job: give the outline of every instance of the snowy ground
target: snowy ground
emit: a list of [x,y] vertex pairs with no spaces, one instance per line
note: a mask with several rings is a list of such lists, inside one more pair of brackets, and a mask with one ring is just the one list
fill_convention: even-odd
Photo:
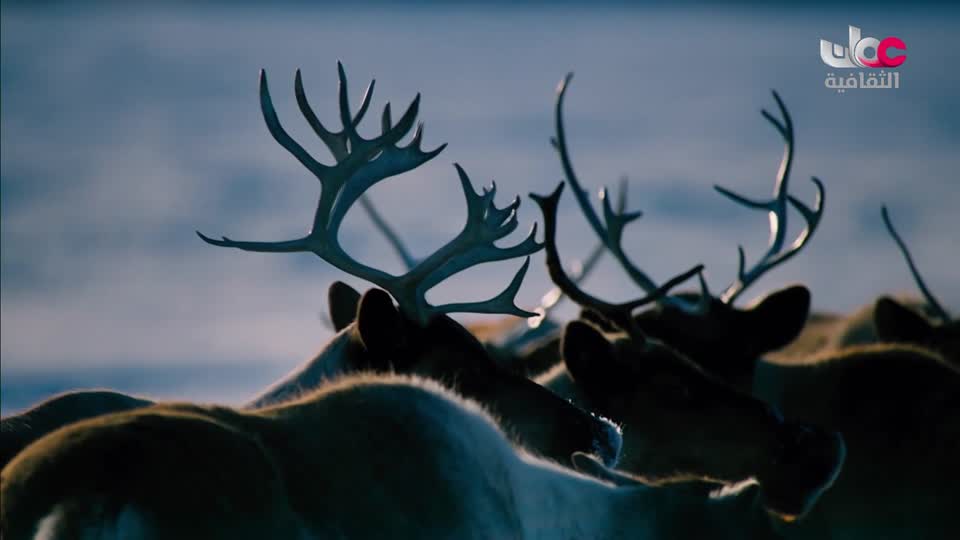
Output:
[[[348,9],[287,5],[278,9],[206,7],[147,8],[108,4],[30,7],[2,4],[2,176],[2,309],[0,410],[7,415],[55,391],[80,386],[106,386],[163,397],[238,402],[322,346],[329,333],[320,322],[328,283],[346,277],[310,255],[252,255],[204,246],[192,231],[255,239],[285,239],[305,230],[320,186],[269,137],[258,108],[256,77],[266,67],[281,119],[296,138],[325,158],[293,103],[293,71],[301,66],[312,103],[326,121],[335,119],[335,60],[344,60],[356,97],[371,76],[378,78],[375,108],[390,100],[396,109],[422,90],[427,148],[449,141],[449,149],[423,169],[378,185],[371,195],[418,254],[426,254],[457,232],[463,220],[461,196],[451,162],[461,163],[478,183],[497,179],[503,203],[516,194],[549,191],[561,177],[560,167],[549,145],[554,85],[569,69],[576,72],[567,107],[571,145],[582,179],[596,188],[624,174],[632,178],[631,206],[647,213],[628,233],[631,253],[658,279],[703,261],[715,290],[732,280],[740,241],[755,258],[766,243],[765,216],[737,207],[711,191],[716,182],[757,198],[769,194],[783,145],[758,110],[775,106],[768,89],[778,88],[794,116],[798,136],[794,191],[808,202],[813,194],[807,177],[816,173],[827,185],[827,211],[820,231],[806,252],[753,287],[753,293],[798,280],[811,285],[817,308],[846,311],[888,291],[913,289],[904,263],[881,227],[879,207],[887,202],[933,289],[955,310],[960,304],[957,225],[960,122],[957,34],[958,11],[896,9],[896,16],[864,15],[861,9],[747,10],[584,8],[457,8],[376,6]],[[844,41],[849,23],[871,36],[897,35],[909,45],[899,89],[838,94],[825,88],[818,40]],[[503,286],[520,263],[515,261],[469,273],[438,288],[432,299],[474,300]],[[359,211],[346,220],[344,242],[359,259],[397,271],[399,264]],[[594,241],[568,195],[562,210],[562,250],[569,259],[586,253]],[[605,264],[590,282],[590,290],[615,298],[635,291],[613,264]],[[532,304],[549,284],[538,255],[520,298]],[[528,200],[521,209],[522,232],[539,216]]]

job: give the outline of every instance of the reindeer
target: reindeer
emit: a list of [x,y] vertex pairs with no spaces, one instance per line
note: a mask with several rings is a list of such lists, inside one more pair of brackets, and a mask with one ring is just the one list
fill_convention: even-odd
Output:
[[881,216],[888,232],[899,248],[923,298],[906,296],[902,298],[883,296],[848,315],[815,313],[796,341],[783,350],[771,355],[771,359],[781,361],[800,359],[829,351],[837,351],[845,347],[877,343],[908,343],[931,348],[946,356],[954,365],[960,365],[960,323],[950,315],[929,289],[916,266],[908,248],[892,224],[887,207],[882,206]]
[[576,452],[571,460],[583,474],[559,467],[519,449],[482,405],[457,395],[430,378],[370,373],[346,376],[288,402],[252,411],[186,404],[166,404],[84,420],[48,435],[19,454],[0,474],[0,533],[7,539],[167,538],[204,539],[316,538],[597,539],[774,538],[774,531],[749,489],[739,496],[700,497],[694,504],[688,494],[700,487],[683,483],[657,487],[610,470],[591,455]]
[[[382,180],[412,170],[437,156],[445,147],[422,151],[423,124],[419,125],[410,144],[398,147],[398,142],[412,130],[419,108],[419,94],[394,125],[389,104],[383,110],[381,135],[368,139],[358,134],[357,127],[370,106],[374,82],[368,86],[356,115],[351,112],[345,69],[338,62],[340,131],[330,131],[320,122],[306,98],[299,69],[294,79],[297,102],[308,123],[334,156],[335,165],[321,164],[286,133],[274,110],[265,73],[260,74],[260,105],[271,136],[320,180],[322,190],[309,235],[285,242],[252,242],[212,239],[198,232],[200,238],[212,245],[266,253],[312,252],[335,267],[378,286],[360,296],[340,283],[330,288],[332,319],[342,319],[341,305],[351,303],[356,320],[342,328],[320,353],[247,403],[245,408],[256,409],[289,401],[342,374],[359,371],[395,372],[420,375],[442,381],[466,396],[485,404],[526,447],[556,461],[567,461],[575,451],[595,452],[612,465],[619,451],[620,435],[616,426],[562,400],[535,383],[498,367],[475,338],[446,314],[454,312],[497,313],[528,317],[534,314],[518,308],[513,302],[529,264],[529,256],[543,248],[535,239],[536,224],[524,241],[503,249],[493,244],[516,230],[519,197],[504,208],[495,206],[496,185],[477,194],[465,170],[455,165],[468,208],[464,229],[452,240],[399,277],[355,261],[341,246],[337,234],[348,210],[366,190]],[[507,287],[489,300],[433,306],[426,301],[425,294],[445,279],[474,265],[520,257],[528,257]],[[65,410],[52,421],[20,431],[15,441],[4,432],[3,440],[16,442],[5,454],[5,460],[48,431],[80,418]],[[119,399],[120,404],[88,408],[85,417],[127,409],[129,400]],[[54,410],[96,396],[76,393],[50,403]],[[28,411],[26,419],[36,416],[35,411]]]
[[[654,480],[675,477],[678,462],[685,464],[685,470],[700,480],[730,485],[753,478],[759,483],[769,510],[788,521],[806,514],[839,473],[845,452],[842,436],[810,425],[785,422],[776,409],[732,387],[664,343],[645,334],[633,312],[640,307],[653,302],[673,286],[703,271],[700,264],[660,285],[657,294],[615,304],[598,299],[580,289],[564,271],[556,245],[556,214],[564,183],[548,196],[531,195],[543,213],[547,267],[553,282],[576,303],[590,312],[589,322],[575,321],[566,324],[561,345],[563,362],[536,380],[559,394],[624,424],[624,446],[619,469]],[[606,218],[616,242],[629,215],[609,212]],[[678,425],[686,426],[681,433],[675,433]]]
[[[817,177],[810,178],[818,192],[812,209],[788,192],[789,173],[793,162],[794,138],[792,119],[780,96],[774,90],[773,95],[782,116],[782,121],[764,109],[761,114],[773,124],[785,141],[785,149],[777,177],[773,198],[767,201],[750,200],[718,185],[714,188],[723,195],[750,208],[764,210],[770,214],[770,240],[767,252],[749,269],[745,269],[745,252],[740,246],[738,277],[718,297],[712,295],[703,276],[699,274],[700,292],[658,295],[654,307],[635,315],[636,323],[645,334],[665,342],[706,369],[748,393],[751,389],[754,366],[761,355],[785,346],[799,334],[807,319],[810,303],[810,292],[804,285],[794,285],[768,294],[743,310],[733,305],[746,288],[767,272],[795,256],[808,242],[818,227],[824,208],[824,186]],[[595,212],[575,171],[566,142],[563,114],[563,103],[573,75],[569,73],[559,86],[555,106],[555,137],[550,141],[558,152],[566,179],[583,214],[601,242],[636,284],[648,294],[654,295],[658,288],[656,282],[635,264],[622,247],[623,227],[642,216],[642,211],[625,212],[622,206],[614,212],[606,189],[602,190],[603,219]],[[806,221],[806,228],[785,250],[787,211],[792,205]]]
[[[777,92],[773,91],[773,96],[781,115],[782,121],[766,110],[760,112],[773,125],[784,140],[784,152],[776,179],[773,198],[765,201],[751,200],[718,185],[713,186],[719,193],[748,208],[768,212],[770,231],[768,250],[751,268],[745,269],[746,256],[743,247],[739,247],[737,278],[716,297],[710,293],[705,280],[701,279],[701,294],[685,294],[665,297],[652,309],[638,315],[638,324],[649,334],[668,343],[710,371],[732,382],[742,389],[749,390],[755,364],[765,353],[778,349],[791,342],[801,331],[807,319],[810,305],[810,292],[804,285],[793,285],[767,294],[744,309],[735,308],[735,302],[746,289],[764,274],[794,257],[806,246],[817,229],[824,210],[825,194],[823,183],[814,175],[810,179],[818,191],[812,208],[788,193],[789,177],[794,155],[794,130],[790,114]],[[791,206],[800,213],[806,223],[800,235],[786,247],[787,216]],[[643,272],[628,264],[624,256],[620,256],[634,281],[645,290],[650,290],[654,283]],[[558,146],[568,179],[574,186],[577,182],[565,143]],[[561,92],[557,108],[558,134],[562,134],[561,106],[563,97]],[[582,208],[589,203],[582,194],[577,200]]]
[[922,295],[932,314],[932,322],[888,297],[881,297],[876,304],[874,321],[879,341],[912,343],[931,348],[941,353],[956,365],[960,365],[960,320],[954,319],[938,301],[929,289],[920,274],[906,245],[892,224],[886,206],[882,206],[881,214],[887,230],[898,246]]

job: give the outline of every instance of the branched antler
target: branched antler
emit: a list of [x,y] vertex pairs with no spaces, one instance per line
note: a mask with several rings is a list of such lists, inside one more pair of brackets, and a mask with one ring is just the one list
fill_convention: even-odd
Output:
[[[569,272],[575,283],[579,285],[593,270],[607,250],[605,245],[601,240],[583,261],[574,261]],[[541,319],[545,318],[548,314],[565,296],[559,287],[554,287],[541,298],[541,305],[536,311],[542,314]],[[629,182],[626,176],[620,179],[616,209],[617,213],[623,213],[625,209]],[[531,318],[527,322],[532,323],[537,319]]]
[[[794,135],[792,120],[782,100],[776,91],[771,91],[783,118],[782,122],[766,110],[761,111],[763,116],[772,123],[784,139],[785,147],[775,186],[773,198],[766,201],[757,201],[746,198],[718,185],[713,186],[718,192],[736,202],[749,208],[768,211],[770,223],[770,238],[767,253],[751,268],[745,271],[745,254],[742,245],[738,247],[739,257],[737,279],[719,296],[722,301],[731,305],[744,290],[766,272],[797,254],[804,246],[816,230],[822,216],[824,200],[824,186],[817,177],[810,177],[818,190],[813,210],[788,193],[789,174],[793,159]],[[787,228],[787,202],[799,212],[806,222],[806,227],[787,249],[783,250]]]
[[[528,318],[517,324],[501,337],[500,346],[508,350],[518,351],[529,344],[551,334],[558,328],[557,324],[549,319],[549,315],[566,296],[560,287],[555,286],[541,297],[540,305],[533,309],[537,316]],[[567,271],[570,278],[576,286],[583,282],[593,270],[607,250],[603,243],[599,242],[583,261],[574,260]],[[627,178],[623,176],[619,185],[617,205],[617,212],[623,212],[626,204],[628,183]]]
[[408,317],[425,325],[434,314],[456,312],[501,313],[528,316],[536,315],[516,307],[514,300],[529,264],[528,258],[506,289],[489,300],[433,306],[426,301],[425,294],[443,280],[474,265],[530,255],[543,247],[535,241],[536,224],[525,240],[512,247],[500,248],[493,243],[516,230],[519,198],[505,208],[499,208],[494,204],[495,185],[479,194],[475,192],[465,171],[455,164],[467,203],[467,223],[455,238],[404,274],[395,276],[363,264],[349,256],[339,244],[338,232],[346,213],[363,193],[382,180],[411,170],[436,157],[446,145],[431,151],[421,150],[423,124],[419,124],[410,145],[400,147],[396,145],[412,128],[418,112],[420,96],[416,97],[397,123],[392,123],[389,103],[384,109],[380,136],[368,139],[359,135],[356,128],[368,109],[374,85],[371,81],[356,115],[351,114],[346,78],[342,65],[338,62],[340,120],[343,128],[337,132],[329,131],[315,115],[305,96],[299,69],[294,80],[298,105],[313,130],[328,148],[336,161],[335,165],[326,165],[319,162],[290,137],[279,122],[270,97],[265,72],[260,73],[260,102],[265,121],[272,136],[319,179],[322,189],[310,233],[304,237],[282,242],[255,242],[211,239],[198,232],[201,239],[213,245],[258,252],[311,252],[340,269],[383,288],[391,294]]
[[624,227],[642,216],[642,211],[626,212],[621,209],[616,211],[611,207],[609,195],[606,188],[601,191],[600,198],[603,205],[603,223],[595,211],[573,168],[566,141],[562,110],[565,95],[573,74],[569,72],[558,87],[555,111],[556,137],[551,139],[552,144],[559,154],[566,178],[583,213],[589,224],[599,238],[636,284],[650,296],[655,296],[658,304],[675,308],[691,314],[704,314],[709,308],[711,297],[702,273],[698,272],[701,289],[700,298],[695,302],[686,301],[684,298],[657,293],[663,288],[657,284],[629,259],[622,247],[622,238]]
[[936,315],[942,322],[947,323],[951,320],[950,315],[937,300],[932,293],[927,287],[916,266],[909,250],[905,243],[895,229],[890,218],[886,205],[883,205],[881,211],[882,218],[889,233],[898,246],[904,258],[917,285],[925,299]]
[[646,338],[633,317],[633,311],[639,307],[659,300],[668,294],[671,289],[703,271],[703,265],[698,265],[666,282],[646,296],[625,302],[613,304],[599,299],[580,289],[564,270],[556,245],[557,209],[564,186],[563,182],[550,195],[544,196],[531,193],[530,197],[540,206],[544,221],[544,242],[548,272],[554,283],[575,302],[583,307],[594,311],[629,334],[631,338],[641,342]]
[[[544,324],[550,313],[565,296],[559,287],[555,287],[542,296],[540,305],[531,311],[537,315],[518,322],[498,337],[498,345],[507,350],[517,351],[527,344],[548,334],[556,328],[556,324]],[[358,200],[377,230],[381,232],[403,263],[406,270],[416,267],[417,260],[410,252],[397,233],[384,218],[368,194],[365,194]],[[606,251],[604,244],[599,242],[584,261],[574,261],[569,270],[572,279],[578,284],[590,274]],[[623,176],[619,185],[617,206],[618,212],[623,212],[626,203],[628,184],[627,178]]]

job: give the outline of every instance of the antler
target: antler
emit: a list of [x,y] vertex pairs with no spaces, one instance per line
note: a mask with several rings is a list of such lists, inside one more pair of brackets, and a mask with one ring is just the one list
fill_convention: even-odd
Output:
[[671,307],[693,314],[704,314],[709,308],[711,297],[706,283],[701,272],[695,272],[699,277],[701,292],[700,299],[693,303],[682,298],[658,293],[663,287],[658,285],[632,262],[622,248],[622,234],[626,225],[642,216],[642,212],[625,212],[621,209],[615,212],[611,207],[607,188],[603,188],[599,196],[603,205],[604,217],[603,224],[595,211],[573,168],[566,142],[562,109],[566,91],[574,74],[569,72],[558,87],[555,111],[556,137],[551,139],[551,143],[559,153],[566,178],[583,213],[594,232],[638,286],[662,305]]
[[920,274],[906,245],[895,229],[890,219],[887,207],[883,205],[881,210],[882,218],[888,231],[898,246],[906,261],[913,277],[924,297],[927,302],[934,311],[937,317],[941,319],[945,323],[951,320],[949,314],[936,299],[926,285]]
[[[601,240],[582,262],[575,260],[570,271],[571,276],[576,284],[581,283],[593,270],[606,251],[605,245]],[[533,318],[526,320],[532,329],[536,321],[542,321],[548,314],[565,296],[559,287],[554,287],[541,298],[541,305],[535,311],[542,316],[538,319]],[[623,213],[625,209],[629,182],[626,176],[620,178],[616,208],[617,213]]]
[[[519,351],[523,347],[530,343],[550,334],[557,329],[556,323],[552,323],[549,318],[550,312],[567,296],[560,287],[555,286],[541,297],[540,305],[532,310],[538,315],[529,318],[515,325],[502,338],[500,345],[507,350]],[[605,245],[600,241],[583,261],[575,260],[569,267],[568,274],[573,282],[578,285],[584,281],[596,266],[606,251]],[[626,177],[622,177],[619,185],[617,205],[617,212],[624,212],[627,195],[628,182]]]
[[[542,326],[549,314],[565,296],[559,287],[555,287],[542,296],[540,305],[533,310],[536,316],[527,318],[525,322],[520,322],[502,335],[500,345],[509,350],[516,350],[525,344],[552,330],[553,325]],[[368,194],[364,194],[359,200],[360,204],[377,229],[381,232],[408,270],[413,268],[417,262],[397,233],[384,218]],[[579,284],[591,273],[606,250],[604,243],[598,243],[584,261],[576,261],[571,265],[570,272],[575,283]],[[618,212],[623,212],[627,198],[628,182],[624,176],[619,185],[617,206]]]
[[[822,216],[824,200],[824,186],[817,177],[810,177],[818,190],[813,210],[788,193],[789,174],[793,159],[794,135],[792,120],[784,104],[776,91],[771,91],[783,118],[783,123],[765,109],[761,111],[763,116],[774,125],[785,141],[785,147],[775,186],[773,198],[767,201],[757,201],[746,198],[718,185],[713,186],[718,192],[736,202],[749,208],[763,210],[769,212],[770,228],[770,238],[767,252],[749,271],[745,271],[745,254],[742,245],[738,247],[739,259],[737,279],[723,292],[719,299],[731,305],[747,287],[769,270],[796,255],[804,246],[815,231]],[[787,250],[783,252],[783,248],[787,227],[787,206],[788,202],[801,214],[807,224],[804,230],[793,242]]]
[[512,233],[518,225],[516,213],[520,203],[519,196],[508,207],[498,208],[494,202],[496,184],[479,194],[475,192],[467,175],[459,165],[455,164],[466,200],[468,216],[465,226],[455,238],[404,274],[396,276],[360,263],[348,255],[339,244],[338,231],[348,210],[366,190],[382,180],[411,170],[436,157],[447,145],[428,152],[421,150],[423,124],[419,124],[410,145],[402,147],[396,145],[411,129],[418,111],[420,95],[416,97],[398,122],[392,124],[389,103],[383,111],[381,135],[370,139],[362,138],[355,129],[368,109],[374,84],[370,84],[355,115],[351,115],[345,72],[338,61],[340,119],[343,127],[339,132],[328,131],[315,115],[304,94],[299,69],[294,80],[298,105],[312,128],[328,148],[336,161],[332,166],[319,163],[288,135],[279,122],[270,97],[265,72],[260,73],[260,99],[263,115],[271,135],[319,179],[322,189],[310,234],[303,237],[282,242],[255,242],[211,239],[198,232],[201,239],[213,245],[258,252],[311,252],[340,269],[383,288],[393,296],[406,316],[425,325],[434,314],[457,312],[498,313],[533,316],[515,305],[514,300],[529,264],[529,257],[505,290],[489,300],[433,306],[426,301],[425,294],[443,280],[474,265],[530,255],[543,247],[535,241],[536,224],[525,240],[511,247],[499,248],[493,243]]
[[531,193],[530,197],[540,206],[544,221],[544,242],[548,272],[554,283],[567,295],[580,306],[594,311],[629,334],[632,338],[642,341],[645,337],[637,325],[632,313],[636,308],[659,300],[668,294],[669,290],[692,277],[702,273],[704,265],[698,265],[664,283],[646,296],[625,302],[614,304],[597,298],[580,289],[564,270],[556,245],[557,208],[565,184],[561,182],[549,196],[543,196]]

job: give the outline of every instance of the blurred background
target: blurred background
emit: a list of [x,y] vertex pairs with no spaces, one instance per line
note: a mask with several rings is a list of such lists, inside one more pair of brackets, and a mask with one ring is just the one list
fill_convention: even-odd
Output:
[[[502,204],[521,194],[519,241],[540,215],[526,193],[550,191],[563,176],[550,145],[555,86],[568,70],[576,72],[566,106],[569,144],[581,179],[591,190],[630,177],[629,207],[646,212],[626,233],[630,255],[659,281],[702,261],[714,292],[723,289],[735,276],[737,244],[744,244],[749,264],[765,251],[768,218],[722,198],[711,187],[718,183],[753,198],[769,197],[783,148],[779,134],[760,115],[761,108],[777,111],[769,89],[778,89],[794,118],[797,142],[791,193],[812,204],[811,174],[825,181],[826,216],[807,250],[751,287],[740,303],[798,280],[812,287],[815,309],[846,312],[889,292],[917,290],[900,254],[881,225],[880,206],[885,202],[933,291],[955,312],[960,307],[958,217],[960,205],[959,10],[932,6],[821,3],[800,7],[599,4],[462,5],[373,3],[170,4],[5,2],[0,9],[0,129],[0,249],[1,261],[0,413],[7,415],[56,392],[77,387],[107,387],[156,397],[239,403],[316,352],[331,334],[323,323],[327,287],[336,278],[366,288],[312,255],[266,255],[214,248],[199,241],[193,231],[242,239],[287,240],[307,230],[320,184],[271,138],[262,121],[257,92],[258,70],[266,68],[281,123],[322,161],[330,159],[295,107],[293,72],[302,67],[306,91],[322,120],[336,127],[336,60],[345,62],[355,105],[370,77],[378,80],[366,134],[377,132],[379,109],[390,100],[396,112],[421,91],[426,149],[448,141],[449,148],[422,168],[377,185],[369,195],[418,256],[426,255],[457,234],[464,220],[464,202],[452,163],[462,164],[478,186],[496,179]],[[819,57],[819,39],[846,43],[848,23],[861,27],[864,36],[899,36],[908,46],[898,89],[834,91],[823,87],[829,69]],[[431,301],[478,300],[504,288],[520,260],[473,269],[433,290]],[[400,263],[360,209],[343,225],[343,243],[357,259],[387,270],[400,271]],[[561,210],[560,247],[567,261],[584,256],[596,242],[568,192]],[[599,296],[620,300],[639,292],[608,258],[585,285]],[[538,253],[520,295],[521,305],[534,306],[550,284]],[[791,214],[791,235],[799,230],[797,214]]]

